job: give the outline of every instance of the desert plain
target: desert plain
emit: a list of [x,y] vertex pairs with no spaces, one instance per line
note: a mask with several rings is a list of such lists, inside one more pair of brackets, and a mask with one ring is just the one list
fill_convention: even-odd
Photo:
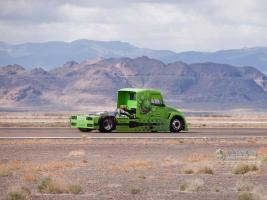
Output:
[[[161,139],[155,133],[146,139],[137,139],[134,133],[128,134],[129,138],[104,138],[100,139],[89,137],[91,133],[80,133],[73,129],[73,134],[77,133],[78,139],[26,139],[6,138],[0,140],[0,197],[5,200],[18,199],[35,199],[39,200],[58,199],[176,199],[190,200],[194,199],[207,200],[223,199],[228,200],[240,200],[267,199],[267,131],[265,135],[267,117],[263,115],[252,115],[248,116],[240,115],[199,115],[197,116],[188,116],[187,119],[193,131],[189,132],[190,136],[199,134],[197,130],[204,136],[212,130],[222,130],[228,136],[220,139],[220,131],[215,131],[207,137],[186,138],[177,134],[173,138]],[[20,136],[27,136],[27,130],[34,130],[39,137],[42,130],[50,129],[53,133],[59,127],[62,133],[70,131],[68,127],[68,113],[6,113],[2,112],[0,116],[0,123],[1,127],[0,136],[5,135],[7,129],[23,130]],[[93,137],[102,133],[93,132]],[[242,135],[243,130],[249,134]],[[157,133],[161,136],[165,133]],[[236,134],[232,138],[231,133]],[[238,137],[239,132],[242,137]]]

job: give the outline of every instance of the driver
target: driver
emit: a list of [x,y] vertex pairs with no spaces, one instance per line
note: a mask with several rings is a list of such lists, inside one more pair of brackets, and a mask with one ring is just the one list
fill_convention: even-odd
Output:
[[120,107],[121,108],[117,109],[117,113],[120,115],[125,115],[129,117],[131,117],[131,115],[128,111],[128,109],[127,105],[120,105]]

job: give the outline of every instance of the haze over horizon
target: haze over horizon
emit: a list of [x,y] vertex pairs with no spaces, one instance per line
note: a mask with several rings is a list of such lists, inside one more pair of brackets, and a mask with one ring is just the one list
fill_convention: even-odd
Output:
[[182,51],[184,50],[179,51],[175,51],[170,49],[155,49],[148,47],[141,47],[137,45],[131,43],[127,41],[115,40],[93,40],[89,38],[78,38],[73,40],[67,41],[62,40],[56,41],[58,40],[39,41],[36,42],[32,41],[28,41],[20,42],[16,43],[6,42],[0,40],[0,44],[2,42],[7,44],[14,45],[22,45],[30,43],[38,44],[38,43],[42,44],[47,43],[59,42],[70,43],[84,40],[98,42],[115,42],[126,43],[130,45],[138,48],[142,48],[154,50],[161,50],[172,51],[176,53],[193,52],[212,53],[227,50],[241,50],[259,48],[267,48],[267,44],[266,46],[245,46],[237,48],[227,49],[223,49],[205,50],[201,51],[200,49],[199,51],[194,49],[188,50]]
[[186,1],[162,0],[158,0],[154,1],[146,0],[131,1],[127,0],[119,0],[113,1],[101,0],[96,2],[81,0],[74,1],[72,0],[65,1],[59,0],[49,2],[29,0],[30,1],[17,0],[13,1],[4,1],[0,2],[0,41],[14,44],[28,42],[65,41],[71,41],[83,38],[92,40],[109,41],[125,41],[139,47],[155,49],[165,49],[177,52],[188,51],[215,51],[223,49],[238,49],[246,47],[267,46],[267,15],[266,11],[267,5],[263,0],[253,0],[217,1],[207,0],[201,1],[190,0]]

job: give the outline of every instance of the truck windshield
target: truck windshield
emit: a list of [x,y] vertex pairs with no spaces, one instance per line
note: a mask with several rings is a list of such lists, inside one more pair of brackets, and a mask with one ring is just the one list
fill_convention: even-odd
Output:
[[162,105],[162,101],[159,99],[151,99],[151,104],[157,106],[161,106]]
[[163,101],[161,96],[159,95],[152,95],[151,98],[151,104],[155,106],[162,106],[163,105]]

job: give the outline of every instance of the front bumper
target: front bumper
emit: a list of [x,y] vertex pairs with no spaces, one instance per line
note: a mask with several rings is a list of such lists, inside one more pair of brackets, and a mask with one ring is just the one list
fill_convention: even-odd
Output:
[[93,129],[97,129],[99,128],[98,119],[99,121],[99,116],[89,115],[77,115],[75,116],[71,116],[70,119],[70,126],[73,128],[78,128]]

